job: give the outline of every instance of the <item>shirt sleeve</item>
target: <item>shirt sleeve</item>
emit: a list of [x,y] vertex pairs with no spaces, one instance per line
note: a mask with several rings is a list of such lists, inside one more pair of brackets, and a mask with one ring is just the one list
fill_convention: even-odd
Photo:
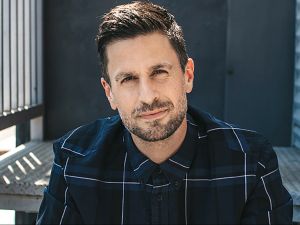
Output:
[[278,166],[278,162],[276,154],[269,142],[265,140],[263,144],[260,145],[260,155],[259,160],[257,163],[257,182],[256,186],[250,195],[245,206],[241,220],[241,224],[292,224],[293,208],[293,204],[291,196],[285,188],[282,183],[280,172]]
[[53,148],[55,156],[53,165],[50,176],[49,185],[45,188],[44,193],[43,199],[38,213],[36,224],[82,224],[82,220],[80,215],[72,203],[72,198],[68,190],[68,185],[65,179],[64,174],[64,170],[68,160],[67,157],[64,157],[58,144],[54,142]]

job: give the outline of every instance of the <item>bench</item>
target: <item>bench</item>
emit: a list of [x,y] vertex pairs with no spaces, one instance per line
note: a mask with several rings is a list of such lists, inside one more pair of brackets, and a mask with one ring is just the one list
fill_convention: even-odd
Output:
[[0,156],[0,209],[6,209],[27,212],[37,212],[39,208],[43,195],[43,189],[48,184],[53,160],[52,142],[30,142],[26,144],[21,145],[5,154]]

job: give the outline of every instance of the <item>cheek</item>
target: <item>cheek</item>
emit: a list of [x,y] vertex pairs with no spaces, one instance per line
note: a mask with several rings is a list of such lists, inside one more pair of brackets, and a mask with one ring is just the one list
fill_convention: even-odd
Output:
[[181,81],[174,82],[172,83],[167,86],[171,88],[165,88],[167,95],[175,102],[179,100],[179,98],[183,98],[181,97],[186,94],[185,82],[184,84],[183,80],[179,80]]
[[133,91],[123,91],[118,93],[114,96],[116,105],[120,112],[121,111],[127,113],[131,111],[132,111],[132,107],[133,109],[136,103],[136,100],[137,98]]

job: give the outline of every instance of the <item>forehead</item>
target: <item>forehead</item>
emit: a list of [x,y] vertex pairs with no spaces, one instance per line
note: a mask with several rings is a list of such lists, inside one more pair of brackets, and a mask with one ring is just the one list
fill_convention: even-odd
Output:
[[149,34],[136,36],[136,37],[116,41],[109,44],[106,49],[107,58],[108,62],[107,67],[110,78],[113,78],[116,73],[127,71],[136,71],[136,72],[148,69],[154,65],[158,64],[167,63],[173,65],[179,64],[179,60],[177,56],[176,52],[170,43],[169,39],[164,35],[160,33],[157,32]]

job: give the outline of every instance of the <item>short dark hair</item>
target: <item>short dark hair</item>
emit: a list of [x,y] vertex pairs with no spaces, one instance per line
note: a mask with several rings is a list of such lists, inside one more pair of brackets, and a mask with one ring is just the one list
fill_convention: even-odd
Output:
[[148,2],[139,1],[135,1],[128,4],[116,6],[116,7],[112,9],[102,17],[102,22],[99,27],[96,39],[100,61],[100,65],[102,69],[102,75],[106,81],[110,84],[110,81],[107,69],[107,65],[108,61],[106,53],[106,46],[114,41],[135,37],[139,35],[143,35],[154,32],[160,32],[167,36],[178,57],[182,71],[185,71],[185,67],[188,59],[182,29],[177,23],[173,15],[168,12],[165,8],[147,1]]

